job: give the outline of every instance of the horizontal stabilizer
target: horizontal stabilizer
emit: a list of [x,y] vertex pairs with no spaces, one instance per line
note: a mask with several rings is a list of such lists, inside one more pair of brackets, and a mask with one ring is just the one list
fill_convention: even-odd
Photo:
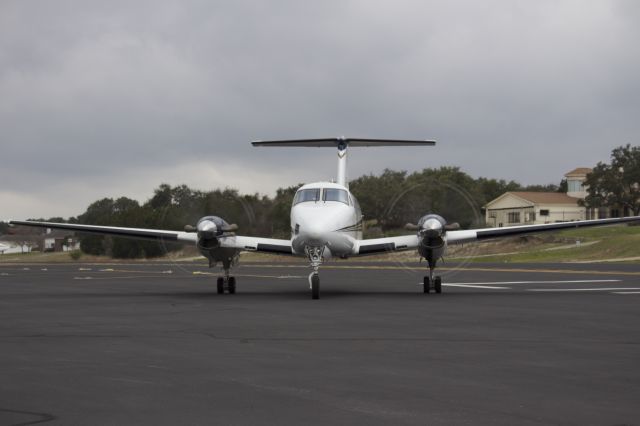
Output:
[[252,142],[252,146],[283,147],[337,147],[342,144],[352,147],[366,147],[389,146],[435,146],[435,141],[417,140],[404,140],[382,139],[352,138],[339,137],[335,138],[307,139],[285,140],[257,141]]

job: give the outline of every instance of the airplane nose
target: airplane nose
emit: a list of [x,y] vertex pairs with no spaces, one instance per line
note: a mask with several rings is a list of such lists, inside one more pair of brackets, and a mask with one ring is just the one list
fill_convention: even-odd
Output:
[[323,228],[322,224],[314,221],[313,222],[307,223],[300,227],[300,231],[305,234],[306,234],[307,238],[314,240],[321,240],[323,235]]

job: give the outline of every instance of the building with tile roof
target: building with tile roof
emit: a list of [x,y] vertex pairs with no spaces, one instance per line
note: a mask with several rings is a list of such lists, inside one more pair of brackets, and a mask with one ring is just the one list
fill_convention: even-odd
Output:
[[587,175],[593,169],[587,168],[577,168],[565,174],[568,189],[567,193],[549,192],[522,192],[514,191],[505,193],[485,205],[485,218],[487,226],[500,227],[507,226],[528,225],[591,219],[611,217],[617,216],[617,211],[606,209],[588,209],[579,205],[579,201],[587,196],[587,191],[584,183]]

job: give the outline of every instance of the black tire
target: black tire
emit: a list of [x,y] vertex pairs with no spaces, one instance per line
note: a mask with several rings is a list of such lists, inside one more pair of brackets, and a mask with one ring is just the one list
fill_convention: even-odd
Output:
[[436,276],[434,282],[434,286],[435,292],[439,294],[442,293],[442,281],[440,276]]
[[235,294],[236,292],[236,281],[235,277],[231,276],[230,278],[229,276],[228,286],[228,290],[229,294]]
[[429,294],[430,290],[431,283],[430,282],[430,278],[426,276],[425,275],[423,282],[423,291],[425,294]]
[[217,280],[217,293],[219,294],[223,294],[224,292],[224,279],[221,277],[220,276]]
[[315,300],[319,299],[320,289],[320,282],[318,274],[314,274],[312,277],[312,299]]

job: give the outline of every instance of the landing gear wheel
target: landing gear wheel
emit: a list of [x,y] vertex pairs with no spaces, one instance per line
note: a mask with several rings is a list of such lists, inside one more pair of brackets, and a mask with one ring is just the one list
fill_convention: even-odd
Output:
[[442,281],[440,276],[436,276],[434,282],[434,286],[435,292],[439,294],[442,293]]
[[236,281],[235,277],[231,276],[228,281],[228,290],[229,294],[235,294],[236,290]]
[[217,282],[217,294],[223,294],[224,292],[224,278],[222,277],[218,277]]
[[431,285],[430,278],[426,276],[425,275],[423,282],[423,291],[425,294],[429,294]]
[[311,281],[312,299],[315,300],[319,299],[320,288],[320,284],[319,275],[317,274],[313,274]]

